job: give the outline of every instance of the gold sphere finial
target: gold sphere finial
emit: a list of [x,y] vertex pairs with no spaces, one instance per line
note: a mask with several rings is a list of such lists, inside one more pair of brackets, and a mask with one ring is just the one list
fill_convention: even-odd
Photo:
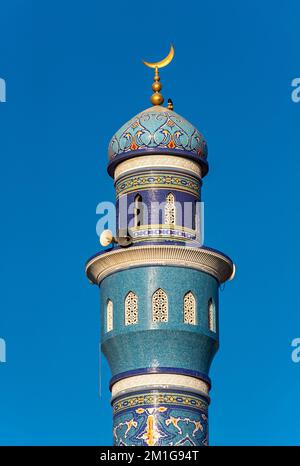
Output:
[[151,102],[154,106],[158,105],[162,105],[164,101],[164,97],[158,92],[156,92],[151,96],[150,100]]
[[162,105],[164,101],[164,99],[161,93],[159,92],[162,88],[162,86],[160,82],[160,78],[158,70],[158,67],[155,68],[154,81],[152,85],[152,88],[154,92],[151,97],[150,100],[153,105]]
[[166,66],[173,60],[175,52],[174,49],[173,45],[171,44],[170,50],[167,56],[162,60],[158,62],[153,62],[153,63],[145,61],[142,62],[146,65],[146,66],[154,69],[155,70],[154,75],[154,81],[152,85],[152,89],[154,92],[150,99],[152,104],[155,105],[162,105],[164,101],[164,99],[160,91],[162,88],[162,86],[160,82],[159,69]]

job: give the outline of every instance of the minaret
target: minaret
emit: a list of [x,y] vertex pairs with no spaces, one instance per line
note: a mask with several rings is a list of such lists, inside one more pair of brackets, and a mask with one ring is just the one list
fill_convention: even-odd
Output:
[[234,265],[228,257],[220,252],[202,245],[200,200],[202,180],[208,171],[207,146],[201,134],[192,124],[173,111],[173,103],[169,100],[167,107],[163,107],[159,69],[169,63],[175,54],[172,46],[169,55],[161,62],[145,64],[155,70],[153,86],[152,106],[138,114],[118,130],[109,143],[108,173],[114,180],[116,193],[117,227],[115,238],[107,231],[102,234],[102,245],[110,245],[87,261],[86,270],[89,280],[101,288],[101,347],[109,363],[112,374],[110,385],[112,396],[114,445],[164,445],[208,445],[208,412],[210,383],[209,368],[218,347],[219,333],[218,316],[219,302],[218,298],[219,286],[234,275]]

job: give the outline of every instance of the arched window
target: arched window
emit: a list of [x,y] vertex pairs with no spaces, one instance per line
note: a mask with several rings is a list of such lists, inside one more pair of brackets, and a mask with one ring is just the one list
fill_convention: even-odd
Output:
[[184,295],[184,323],[192,325],[196,325],[196,301],[194,296],[192,292],[190,291]]
[[160,287],[159,289],[155,291],[152,297],[152,321],[155,322],[168,322],[168,300],[167,295]]
[[165,224],[171,225],[175,225],[176,221],[176,213],[175,198],[173,194],[171,193],[169,193],[166,198],[165,209]]
[[134,226],[137,227],[141,226],[143,223],[143,219],[142,200],[142,196],[139,194],[137,194],[134,199]]
[[107,300],[106,315],[106,331],[109,332],[113,330],[113,302],[109,299]]
[[216,317],[215,306],[213,301],[211,297],[208,302],[208,318],[209,330],[212,332],[216,332]]
[[138,322],[138,299],[135,293],[131,291],[127,294],[127,295],[125,299],[125,325],[130,325],[139,323]]

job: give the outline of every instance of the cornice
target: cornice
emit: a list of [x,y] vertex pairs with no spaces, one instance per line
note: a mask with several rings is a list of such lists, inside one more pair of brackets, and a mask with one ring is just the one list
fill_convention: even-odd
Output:
[[191,268],[205,272],[215,277],[221,284],[234,276],[234,264],[227,256],[218,251],[204,247],[200,248],[195,248],[182,246],[166,245],[147,245],[145,246],[133,246],[126,248],[115,249],[108,251],[101,252],[89,259],[86,265],[86,274],[91,282],[99,285],[103,279],[112,274],[119,271],[137,267],[159,265]]

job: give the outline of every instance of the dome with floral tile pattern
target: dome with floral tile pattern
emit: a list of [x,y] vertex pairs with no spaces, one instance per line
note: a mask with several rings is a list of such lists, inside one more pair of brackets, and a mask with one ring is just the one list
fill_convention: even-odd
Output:
[[183,156],[197,160],[202,167],[202,177],[208,172],[207,155],[207,146],[203,137],[197,129],[188,121],[173,111],[161,106],[153,106],[138,114],[120,128],[112,138],[109,144],[109,161],[108,172],[113,175],[114,167],[120,162],[125,159],[141,155],[154,154]]

